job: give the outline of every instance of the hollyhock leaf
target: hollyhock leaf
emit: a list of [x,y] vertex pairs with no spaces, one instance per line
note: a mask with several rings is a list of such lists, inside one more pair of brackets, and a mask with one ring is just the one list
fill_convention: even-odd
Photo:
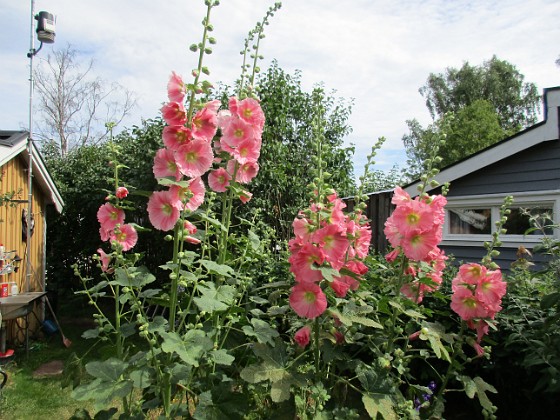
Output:
[[154,275],[150,273],[146,267],[140,266],[142,267],[131,267],[127,269],[120,268],[116,269],[115,274],[115,284],[122,286],[131,287],[135,287],[140,288],[152,282],[156,279]]
[[135,388],[143,389],[147,388],[152,385],[150,371],[147,366],[143,368],[137,369],[130,373],[130,378],[133,382]]
[[222,232],[227,233],[228,231],[224,225],[219,221],[216,219],[209,217],[208,216],[204,214],[200,214],[199,216],[201,220],[205,221],[219,228]]
[[458,378],[463,384],[465,393],[470,399],[474,398],[476,391],[476,385],[474,381],[469,377],[467,376],[459,375]]
[[290,389],[293,382],[292,378],[287,378],[279,381],[276,381],[272,383],[270,394],[271,396],[271,400],[276,403],[282,402],[288,400],[290,397]]
[[247,336],[254,336],[259,343],[267,344],[267,343],[273,346],[275,345],[274,338],[278,337],[279,335],[278,331],[270,326],[267,322],[261,320],[254,317],[251,321],[252,327],[247,325],[243,327],[243,330]]
[[231,277],[234,273],[233,268],[227,265],[223,264],[219,264],[213,261],[209,260],[200,260],[201,265],[203,265],[210,274],[215,274],[227,277]]
[[284,315],[289,309],[289,305],[285,305],[283,306],[272,306],[267,310],[267,314],[270,316],[277,316]]
[[320,270],[322,274],[324,279],[329,282],[329,283],[334,281],[336,279],[333,277],[340,277],[340,275],[339,271],[329,267],[320,267],[319,270]]
[[426,319],[426,316],[419,312],[411,309],[408,309],[404,311],[404,314],[412,318],[419,319]]
[[159,334],[163,339],[161,347],[164,352],[169,353],[176,353],[182,361],[193,366],[198,367],[199,365],[198,361],[203,355],[206,352],[213,348],[213,341],[205,335],[207,334],[200,330],[190,330],[182,337],[175,332],[170,333],[164,332]]
[[194,301],[201,311],[205,311],[211,313],[215,311],[225,311],[233,302],[235,290],[232,286],[226,285],[219,286],[216,290],[214,283],[208,283],[204,286],[200,286],[199,290],[202,294],[202,296],[194,298]]
[[262,298],[258,296],[250,296],[249,299],[253,302],[259,305],[264,305],[269,303],[270,302],[266,299]]
[[258,251],[256,250],[260,249],[260,244],[261,244],[259,236],[254,232],[251,230],[248,231],[248,236],[251,246],[251,247],[254,251]]
[[168,323],[167,319],[162,316],[157,315],[159,316],[152,317],[154,318],[149,322],[148,327],[148,332],[153,333],[157,332],[159,333],[166,332]]
[[398,418],[393,408],[393,402],[389,395],[382,394],[363,394],[362,401],[366,410],[372,419],[377,419],[379,413],[384,420],[397,420]]
[[212,360],[217,364],[221,365],[230,366],[236,358],[228,353],[226,349],[221,349],[219,350],[212,350],[209,354]]
[[87,330],[83,333],[82,333],[81,337],[87,339],[98,338],[100,333],[99,328],[95,328],[93,329]]
[[189,180],[185,180],[177,181],[173,179],[165,177],[161,178],[158,178],[158,184],[164,186],[168,186],[175,185],[179,186],[183,188],[188,188],[190,183],[190,181]]
[[120,377],[124,372],[129,364],[115,358],[111,358],[104,361],[93,361],[86,364],[85,367],[86,371],[95,378],[97,378],[107,382],[114,382],[118,381]]
[[493,405],[486,394],[487,391],[493,393],[497,393],[497,390],[491,385],[485,382],[482,378],[477,376],[473,380],[475,384],[476,388],[476,393],[480,403],[483,408],[491,412]]

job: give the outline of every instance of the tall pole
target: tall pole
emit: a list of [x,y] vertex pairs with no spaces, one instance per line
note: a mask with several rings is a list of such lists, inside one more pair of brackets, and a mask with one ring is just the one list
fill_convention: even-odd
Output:
[[26,260],[26,275],[25,292],[29,292],[32,274],[31,255],[31,239],[32,207],[32,195],[33,173],[33,98],[34,86],[33,63],[33,59],[35,54],[34,43],[34,0],[31,0],[30,25],[30,49],[28,55],[30,62],[30,73],[29,80],[30,84],[29,95],[29,128],[28,143],[27,145],[29,158],[28,177],[28,197],[26,221],[27,222],[26,233],[26,250],[25,254]]

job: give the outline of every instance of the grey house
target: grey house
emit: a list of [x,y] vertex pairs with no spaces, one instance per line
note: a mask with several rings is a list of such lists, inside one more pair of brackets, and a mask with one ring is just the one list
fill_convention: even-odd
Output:
[[[508,232],[501,236],[500,256],[494,260],[504,269],[508,269],[517,258],[517,251],[521,245],[530,251],[542,241],[543,235],[536,232],[530,235],[524,235],[528,225],[528,218],[522,215],[522,210],[551,213],[556,222],[560,222],[560,86],[544,89],[544,120],[469,157],[442,169],[436,179],[441,184],[450,182],[450,189],[447,197],[446,216],[441,247],[448,255],[452,254],[458,262],[478,262],[485,255],[484,242],[491,241],[496,221],[499,217],[499,210],[506,196],[511,195],[514,199],[507,226]],[[394,209],[391,203],[392,191],[381,191],[368,194],[367,214],[372,226],[372,248],[384,253],[389,245],[383,233],[384,222]],[[418,195],[418,181],[402,187],[412,196]],[[560,239],[559,231],[550,229],[547,235]],[[534,262],[538,263],[546,260],[542,255],[533,254]],[[348,209],[353,210],[354,198],[347,198]],[[428,190],[432,195],[441,191],[437,188]]]

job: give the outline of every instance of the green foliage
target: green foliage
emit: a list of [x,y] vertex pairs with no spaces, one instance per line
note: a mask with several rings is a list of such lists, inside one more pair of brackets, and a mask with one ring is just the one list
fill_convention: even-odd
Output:
[[[297,72],[293,75],[288,74],[274,61],[266,72],[262,73],[258,79],[258,92],[263,110],[266,116],[266,125],[262,136],[263,144],[259,161],[260,167],[259,175],[252,184],[253,198],[248,204],[248,208],[260,208],[264,222],[275,229],[279,241],[286,240],[290,237],[291,224],[300,209],[308,203],[307,187],[313,180],[312,174],[314,150],[312,146],[313,93],[305,92],[301,85],[301,73]],[[332,175],[330,182],[342,196],[353,194],[354,190],[353,169],[351,157],[354,148],[343,146],[344,140],[351,130],[348,123],[352,105],[331,95],[323,95],[322,104],[326,114],[325,138],[323,151],[327,169]]]
[[438,74],[430,73],[426,85],[418,90],[426,99],[426,105],[433,118],[441,118],[448,113],[456,113],[479,100],[489,101],[498,117],[499,123],[505,133],[512,134],[523,128],[535,123],[537,114],[540,107],[540,96],[534,83],[524,82],[524,75],[520,73],[516,66],[493,55],[491,59],[478,66],[472,66],[466,61],[460,69],[449,67],[442,73]]

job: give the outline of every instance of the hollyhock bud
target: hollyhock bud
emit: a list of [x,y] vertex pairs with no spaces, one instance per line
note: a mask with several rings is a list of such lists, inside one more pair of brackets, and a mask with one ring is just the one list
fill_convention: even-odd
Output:
[[116,197],[119,199],[123,199],[127,197],[129,192],[127,188],[125,187],[118,187],[116,191]]
[[305,326],[298,330],[294,336],[295,341],[300,347],[304,348],[309,344],[310,340],[311,333],[311,329],[309,326]]

